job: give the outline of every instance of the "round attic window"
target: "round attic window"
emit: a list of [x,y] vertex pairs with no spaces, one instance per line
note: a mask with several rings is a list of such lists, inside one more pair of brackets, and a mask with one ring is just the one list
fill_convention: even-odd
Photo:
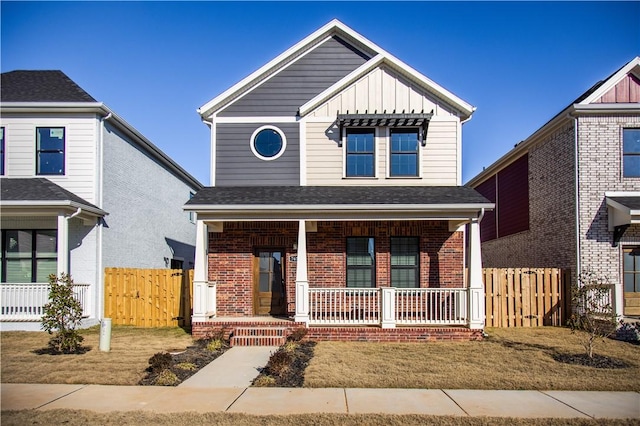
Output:
[[280,157],[284,152],[286,148],[286,138],[283,132],[275,126],[262,126],[254,131],[250,144],[252,152],[260,159],[268,161],[274,160]]

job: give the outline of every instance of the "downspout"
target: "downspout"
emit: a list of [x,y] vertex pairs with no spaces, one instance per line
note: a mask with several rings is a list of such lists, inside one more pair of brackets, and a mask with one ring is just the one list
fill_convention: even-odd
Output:
[[570,113],[568,113],[568,117],[574,120],[574,167],[575,195],[575,228],[576,236],[575,240],[576,248],[576,265],[575,278],[577,282],[581,269],[580,224],[579,203],[580,199],[579,190],[580,189],[579,182],[579,157],[578,152],[579,148],[578,139],[578,119]]
[[71,218],[72,219],[77,216],[82,212],[82,208],[79,207],[74,213],[69,216],[64,217],[67,219],[68,222]]
[[[103,257],[103,218],[97,218],[97,268],[97,277],[96,277],[98,293],[95,298],[96,302],[96,309],[95,316],[98,321],[102,320],[104,315],[104,290]],[[105,126],[104,122],[112,117],[112,112],[109,113],[100,119],[100,126],[99,149],[97,186],[98,194],[98,207],[104,209],[104,198],[103,194],[104,182],[104,136]]]

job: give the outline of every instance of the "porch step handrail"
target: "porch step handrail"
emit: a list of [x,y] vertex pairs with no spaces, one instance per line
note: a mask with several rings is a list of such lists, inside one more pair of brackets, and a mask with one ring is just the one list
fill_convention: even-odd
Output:
[[[382,288],[309,288],[309,325],[378,325],[389,326],[389,322],[393,325],[468,325],[468,288],[400,288],[386,287],[384,293]],[[384,301],[389,296],[392,300]],[[391,312],[383,312],[383,308]],[[383,319],[386,323],[382,325]]]
[[[40,321],[44,312],[44,306],[49,300],[49,295],[50,287],[49,283],[0,283],[0,321],[30,321],[35,322]],[[88,317],[89,288],[90,284],[84,284],[74,283],[73,286],[74,297],[79,301],[83,309],[83,317]]]

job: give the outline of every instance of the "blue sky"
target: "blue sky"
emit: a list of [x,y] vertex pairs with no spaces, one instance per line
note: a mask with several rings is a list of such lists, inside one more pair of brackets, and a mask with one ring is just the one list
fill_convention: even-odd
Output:
[[19,69],[60,69],[98,100],[109,106],[204,184],[209,184],[209,130],[200,120],[195,110],[335,17],[478,109],[471,120],[463,126],[463,183],[511,149],[592,86],[640,53],[640,2],[240,2],[0,2],[1,72]]

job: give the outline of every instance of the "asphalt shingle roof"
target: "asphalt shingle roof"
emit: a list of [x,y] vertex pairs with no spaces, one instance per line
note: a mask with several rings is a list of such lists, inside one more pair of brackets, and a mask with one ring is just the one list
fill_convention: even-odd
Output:
[[0,91],[0,101],[5,102],[96,102],[96,100],[61,71],[57,70],[20,70],[16,71],[12,71],[1,74]]
[[222,206],[239,205],[419,205],[490,204],[492,203],[472,188],[457,186],[405,186],[401,187],[365,186],[256,186],[252,187],[207,187],[200,190],[186,205],[218,205]]
[[80,197],[52,182],[44,178],[2,178],[0,181],[0,201],[33,201],[37,202],[40,201],[44,202],[49,201],[70,201],[100,210],[99,208]]
[[620,204],[632,210],[640,210],[640,197],[626,196],[628,197],[606,197],[608,198],[619,203]]

